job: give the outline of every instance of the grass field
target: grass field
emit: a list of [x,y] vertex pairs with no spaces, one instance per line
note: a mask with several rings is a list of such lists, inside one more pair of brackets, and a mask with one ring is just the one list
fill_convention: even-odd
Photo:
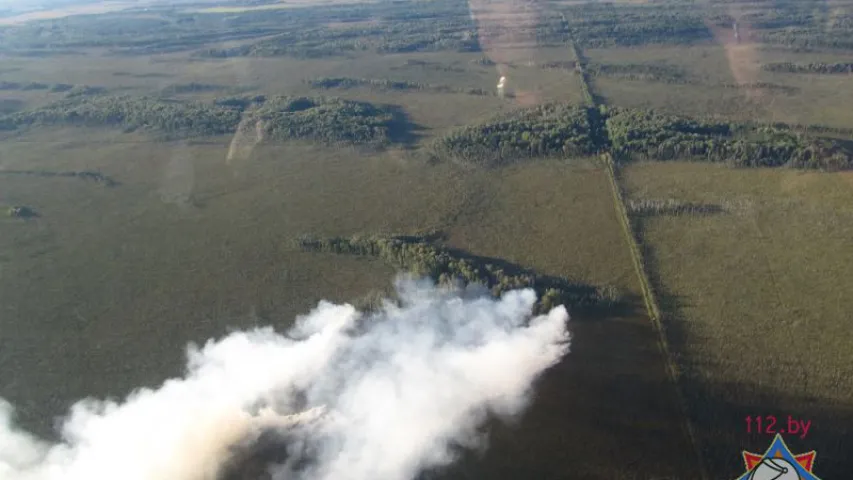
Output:
[[[177,372],[184,344],[259,324],[284,325],[322,298],[344,301],[387,286],[392,272],[376,261],[298,252],[289,244],[298,234],[345,235],[360,232],[394,232],[436,227],[447,232],[451,244],[476,254],[502,258],[552,274],[568,274],[584,282],[614,282],[630,295],[635,288],[602,170],[585,161],[544,163],[497,171],[466,170],[450,165],[429,165],[391,155],[368,158],[305,146],[261,146],[241,162],[225,163],[226,142],[152,143],[141,136],[69,129],[28,134],[3,143],[3,168],[57,170],[98,169],[122,184],[112,188],[73,179],[24,179],[0,176],[3,203],[32,205],[42,217],[28,222],[2,221],[3,260],[0,287],[3,304],[15,306],[2,314],[4,374],[1,390],[21,406],[24,419],[46,433],[45,411],[59,414],[73,400],[89,395],[120,395],[138,385],[151,385]],[[662,475],[690,471],[689,454],[668,396],[649,386],[666,382],[645,316],[627,311],[622,317],[599,320],[576,318],[572,328],[577,346],[566,362],[547,376],[535,406],[518,426],[497,430],[487,461],[474,459],[458,466],[494,478],[554,478],[571,469],[592,478],[633,478],[629,472],[608,462],[614,430],[648,441],[619,447],[619,453]],[[31,357],[34,348],[66,352],[61,365]],[[636,403],[604,405],[600,399],[630,393]],[[665,460],[671,451],[683,452],[675,465]],[[653,441],[659,446],[651,452],[644,446]]]
[[808,125],[815,124],[841,128],[853,128],[853,117],[847,107],[853,99],[853,78],[848,75],[810,75],[767,72],[761,69],[761,64],[785,61],[792,62],[850,62],[851,54],[837,52],[801,53],[762,48],[754,44],[732,46],[652,46],[588,49],[584,53],[593,62],[617,65],[636,64],[671,66],[683,69],[695,82],[687,84],[669,84],[661,82],[601,77],[592,80],[597,91],[611,105],[657,108],[675,113],[694,115],[714,115],[739,120],[754,120]]
[[[809,439],[808,448],[823,449],[822,472],[842,472],[845,451],[840,424],[849,419],[853,364],[850,355],[849,304],[844,293],[852,288],[848,274],[853,266],[853,251],[846,246],[853,231],[853,210],[848,199],[853,191],[853,178],[846,174],[801,173],[769,170],[741,170],[686,163],[648,164],[636,164],[623,171],[632,198],[674,198],[685,201],[715,203],[726,201],[739,206],[723,215],[696,217],[659,217],[642,220],[641,229],[651,270],[664,307],[669,336],[681,362],[697,422],[709,445],[728,437],[730,442],[751,440],[742,419],[750,412],[781,415],[794,414],[814,419],[821,433]],[[710,459],[714,465],[730,465],[735,461],[717,446]]]

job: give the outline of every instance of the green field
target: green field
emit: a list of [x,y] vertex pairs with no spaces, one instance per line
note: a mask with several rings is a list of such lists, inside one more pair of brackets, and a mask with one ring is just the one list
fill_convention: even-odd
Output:
[[[395,270],[376,258],[301,251],[295,241],[302,236],[437,234],[438,243],[476,258],[620,292],[620,302],[594,314],[571,311],[572,353],[537,384],[532,408],[514,425],[492,424],[489,450],[465,453],[441,478],[637,480],[734,477],[742,472],[741,449],[766,449],[768,437],[745,432],[745,415],[794,415],[814,420],[814,434],[788,443],[798,451],[817,449],[817,475],[842,479],[850,446],[843,433],[853,426],[848,292],[853,288],[853,202],[853,162],[853,75],[826,72],[853,62],[850,4],[811,10],[794,1],[730,6],[687,2],[553,2],[524,9],[510,2],[484,5],[442,0],[433,2],[152,4],[146,11],[106,12],[0,26],[0,355],[0,396],[17,405],[22,424],[47,437],[70,404],[84,397],[117,397],[182,373],[185,345],[263,324],[283,330],[323,299],[356,302],[391,285]],[[12,206],[27,206],[38,216],[23,219],[7,213]],[[733,42],[731,22],[743,16],[744,40]],[[766,68],[787,62],[791,71]]]
[[[167,375],[177,374],[184,343],[263,323],[282,326],[323,298],[342,301],[388,287],[392,272],[381,262],[297,251],[290,245],[299,234],[338,235],[438,228],[448,232],[450,244],[478,255],[499,257],[550,274],[570,274],[578,281],[615,284],[630,294],[634,283],[602,171],[587,160],[555,161],[497,171],[474,171],[450,165],[428,165],[389,154],[371,158],[308,146],[260,145],[245,162],[225,163],[227,144],[220,141],[201,143],[157,143],[135,135],[93,131],[57,130],[22,136],[4,144],[5,169],[38,166],[50,170],[96,168],[122,184],[111,188],[74,179],[1,177],[4,203],[29,203],[42,217],[27,223],[4,220],[3,250],[16,253],[3,257],[2,302],[17,306],[3,315],[6,366],[3,386],[28,422],[45,431],[44,412],[61,413],[70,401],[88,395],[118,395],[141,384],[154,384]],[[634,438],[654,438],[671,450],[685,449],[668,399],[646,385],[664,382],[659,356],[649,347],[654,335],[642,313],[602,321],[576,318],[572,330],[579,343],[570,360],[547,377],[542,388],[546,390],[521,426],[495,438],[493,454],[503,458],[468,466],[498,479],[530,474],[551,476],[582,463],[585,474],[603,478],[631,478],[596,453],[608,450],[612,432],[598,428],[603,418]],[[667,464],[663,452],[650,456],[641,444],[623,449],[651,469],[662,472],[689,471],[689,463]],[[29,353],[44,345],[69,355],[61,366],[36,362]],[[614,387],[643,400],[630,409],[618,403],[603,410],[599,399],[614,393]],[[544,453],[567,446],[571,447],[559,458]],[[38,386],[62,384],[62,391]],[[116,364],[119,355],[127,355],[128,361]],[[566,439],[565,429],[580,433]],[[617,388],[608,379],[621,378]],[[37,375],[40,384],[26,382]],[[610,357],[611,348],[623,353]],[[86,142],[76,141],[85,132]]]
[[623,171],[630,196],[637,198],[671,198],[695,202],[732,202],[731,212],[706,217],[674,216],[653,217],[641,220],[641,233],[661,301],[667,313],[665,323],[681,363],[697,420],[713,449],[709,459],[716,466],[734,461],[718,443],[720,438],[735,438],[746,429],[743,419],[750,412],[796,414],[821,421],[821,433],[807,444],[830,458],[844,455],[841,427],[851,414],[846,404],[853,387],[845,372],[850,371],[848,310],[844,292],[851,289],[849,275],[853,261],[846,239],[853,233],[853,211],[848,200],[853,186],[850,176],[774,171],[747,171],[684,163],[660,164],[635,164]]

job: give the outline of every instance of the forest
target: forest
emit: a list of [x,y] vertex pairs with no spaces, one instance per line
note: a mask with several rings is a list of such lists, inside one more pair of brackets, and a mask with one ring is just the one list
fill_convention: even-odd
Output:
[[[257,56],[291,56],[309,58],[346,55],[361,51],[384,53],[439,51],[479,51],[478,30],[470,15],[468,2],[460,0],[437,0],[429,2],[387,2],[329,5],[319,9],[307,8],[242,12],[238,15],[201,13],[166,5],[150,8],[161,15],[148,17],[114,14],[58,19],[49,27],[37,23],[0,27],[0,48],[22,54],[56,55],[94,47],[106,48],[115,53],[132,55],[188,51],[204,57]],[[773,7],[747,10],[735,18],[724,4],[698,9],[693,5],[675,3],[634,5],[605,2],[595,3],[537,6],[534,24],[514,25],[514,34],[535,39],[539,45],[565,45],[572,40],[583,47],[596,47],[662,44],[692,44],[713,41],[709,26],[731,30],[736,22],[747,25],[754,40],[800,49],[853,47],[853,16],[833,11],[823,2],[772,1]],[[233,47],[211,47],[210,44],[236,40],[247,42]],[[344,28],[329,28],[329,21],[343,24]],[[355,24],[370,20],[368,25]]]
[[[428,150],[433,158],[489,167],[503,165],[529,158],[549,156],[568,157],[592,155],[609,149],[617,161],[690,159],[749,167],[785,167],[830,170],[850,169],[853,164],[853,156],[844,142],[792,129],[785,124],[759,125],[688,118],[650,110],[601,107],[597,108],[563,104],[547,104],[512,112],[483,123],[459,128],[433,141]],[[99,95],[74,95],[72,89],[69,97],[44,107],[0,115],[0,129],[14,129],[25,126],[62,124],[119,127],[126,131],[145,129],[173,139],[231,134],[249,124],[262,138],[276,141],[309,140],[331,145],[344,144],[380,147],[401,140],[408,127],[404,112],[394,107],[329,97],[251,96],[222,97],[210,102],[168,100],[163,98]],[[309,82],[322,87],[372,85],[394,89],[422,89],[435,87],[408,82],[378,81],[341,77],[316,79]],[[209,87],[189,83],[191,89]],[[472,94],[486,94],[476,89]]]
[[757,4],[736,17],[726,13],[717,13],[711,17],[711,22],[718,27],[732,28],[735,23],[749,26],[749,40],[801,50],[826,49],[850,49],[853,45],[853,16],[848,12],[834,8],[831,2],[820,1],[816,2],[793,0],[774,0]]
[[260,121],[266,138],[279,141],[298,139],[318,141],[327,144],[352,144],[382,146],[391,142],[397,130],[402,126],[403,120],[389,107],[378,106],[365,102],[351,101],[328,97],[285,97],[280,96],[268,98],[257,110],[250,113],[250,119]]
[[538,293],[537,313],[545,313],[558,304],[583,309],[612,308],[620,302],[618,290],[611,286],[596,287],[572,282],[567,279],[538,275],[532,271],[500,260],[478,257],[441,245],[428,236],[355,236],[348,238],[337,237],[324,239],[304,235],[297,241],[299,248],[309,251],[377,257],[398,269],[429,278],[440,284],[480,284],[488,288],[495,297],[506,291],[521,288],[533,288]]
[[128,131],[144,129],[165,135],[170,138],[182,138],[234,134],[241,122],[261,125],[264,138],[282,141],[298,139],[311,140],[331,144],[348,144],[383,145],[391,141],[393,129],[400,128],[398,115],[392,109],[363,102],[344,100],[332,97],[294,97],[284,96],[226,97],[210,103],[169,100],[151,97],[109,96],[90,96],[63,100],[44,107],[0,116],[0,129],[14,129],[22,126],[62,124],[118,127]]
[[775,167],[782,166],[796,168],[833,170],[847,169],[853,166],[853,155],[840,141],[815,137],[795,131],[783,125],[750,125],[708,120],[699,120],[644,110],[615,108],[609,112],[606,122],[614,156],[617,160],[642,159],[664,160],[685,159],[714,162],[722,162],[741,167]]
[[435,141],[433,145],[433,155],[475,165],[495,166],[514,162],[526,158],[549,156],[567,157],[589,155],[609,149],[617,161],[640,159],[666,160],[683,159],[725,163],[743,167],[786,167],[810,169],[839,170],[853,168],[853,155],[843,142],[795,131],[785,125],[756,125],[694,119],[648,110],[604,107],[596,108],[565,105],[544,105],[514,113],[479,125],[463,127]]
[[515,162],[524,158],[547,156],[574,156],[595,154],[602,146],[605,141],[596,109],[573,105],[550,104],[519,111],[480,125],[466,126],[436,140],[431,148],[437,157],[484,166],[496,166]]
[[603,2],[568,5],[561,13],[564,25],[564,34],[583,47],[597,47],[657,44],[690,44],[709,41],[713,38],[700,13],[684,5],[618,5]]
[[[474,52],[480,50],[478,27],[471,18],[468,2],[460,0],[436,0],[429,2],[382,2],[354,5],[330,5],[320,9],[295,9],[246,12],[236,15],[200,13],[164,6],[152,8],[163,16],[147,18],[116,14],[87,17],[70,17],[55,21],[50,28],[37,24],[0,28],[0,47],[21,54],[55,55],[95,47],[106,48],[115,54],[135,55],[189,51],[200,57],[271,56],[292,56],[302,58],[317,58],[348,55],[358,52],[395,53],[441,51]],[[687,6],[676,5],[656,6],[615,5],[603,3],[598,4],[539,7],[534,24],[514,25],[514,34],[535,39],[541,45],[564,45],[571,39],[586,47],[618,45],[687,44],[712,40],[712,36],[699,14]],[[237,40],[246,42],[238,46],[218,47],[209,44]],[[343,28],[330,28],[328,22],[344,24]],[[369,25],[356,23],[371,20]]]

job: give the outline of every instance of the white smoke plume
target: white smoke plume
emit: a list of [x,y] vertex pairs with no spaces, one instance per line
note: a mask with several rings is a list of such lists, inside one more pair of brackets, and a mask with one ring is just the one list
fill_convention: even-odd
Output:
[[281,464],[268,471],[277,480],[409,480],[425,469],[452,463],[456,446],[476,446],[481,441],[476,431],[489,414],[507,417],[520,413],[530,398],[533,380],[568,352],[567,311],[561,306],[542,316],[531,316],[536,297],[532,290],[513,291],[496,300],[472,289],[450,291],[426,282],[403,278],[397,281],[399,304],[388,302],[377,313],[361,314],[351,306],[322,302],[283,336],[268,328],[236,333],[189,350],[186,376],[167,381],[157,389],[139,389],[121,402],[87,400],[75,404],[62,426],[60,443],[48,444],[14,427],[12,406],[0,399],[0,480],[212,480],[220,478],[233,459],[236,446],[249,445],[265,432],[275,431],[288,441],[281,445]]

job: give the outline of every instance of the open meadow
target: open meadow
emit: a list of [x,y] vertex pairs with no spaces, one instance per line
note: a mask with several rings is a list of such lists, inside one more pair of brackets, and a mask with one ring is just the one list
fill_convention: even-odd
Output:
[[729,455],[720,439],[734,439],[746,432],[745,416],[758,413],[814,418],[820,431],[806,441],[792,437],[791,444],[802,450],[812,448],[823,453],[823,470],[840,473],[846,464],[847,445],[842,439],[851,414],[850,354],[849,301],[846,295],[853,258],[847,239],[853,231],[853,211],[848,200],[853,188],[850,175],[761,170],[738,170],[679,162],[670,164],[636,164],[622,171],[630,197],[637,199],[676,199],[687,202],[723,204],[726,211],[716,215],[653,216],[637,220],[649,266],[665,312],[665,325],[682,367],[696,422],[709,448],[709,462],[719,466],[738,461]]

